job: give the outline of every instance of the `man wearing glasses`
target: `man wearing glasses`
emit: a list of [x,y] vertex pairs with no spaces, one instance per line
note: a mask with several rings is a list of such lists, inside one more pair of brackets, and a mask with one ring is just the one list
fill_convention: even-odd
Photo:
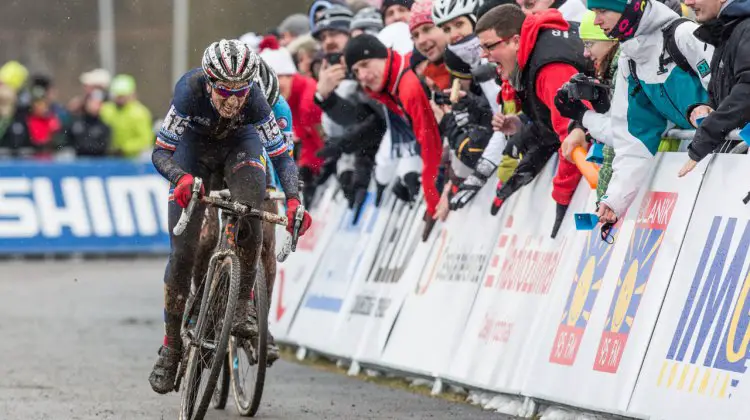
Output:
[[[216,189],[222,187],[211,183],[225,182],[235,200],[259,209],[264,199],[266,183],[264,148],[271,160],[287,197],[288,230],[292,231],[295,211],[299,206],[296,165],[288,152],[288,145],[278,126],[262,89],[254,82],[259,72],[260,58],[239,40],[221,40],[210,45],[204,52],[201,68],[192,69],[178,81],[170,108],[157,137],[152,159],[156,169],[174,185],[169,197],[168,216],[170,236],[183,210],[190,200],[194,176],[210,181],[209,188]],[[181,354],[180,321],[190,286],[192,266],[204,209],[197,208],[183,235],[171,237],[172,248],[165,274],[165,337],[149,380],[154,391],[164,394],[172,389]],[[256,273],[257,253],[261,251],[262,227],[259,219],[249,218],[238,225],[235,235],[243,266],[238,305],[231,334],[248,338],[254,334],[249,305],[250,287]],[[300,234],[308,229],[312,220],[306,212]]]
[[518,6],[506,4],[495,8],[484,15],[477,23],[476,30],[485,57],[498,64],[503,79],[508,80],[516,91],[524,113],[534,124],[523,124],[518,115],[496,113],[493,119],[493,128],[509,136],[521,132],[525,153],[511,178],[498,190],[496,203],[501,203],[517,189],[531,181],[556,152],[559,156],[559,165],[554,179],[552,196],[557,204],[556,220],[552,230],[552,238],[556,234],[581,177],[579,170],[559,154],[560,143],[567,137],[570,119],[562,117],[553,103],[557,92],[574,74],[587,71],[588,67],[583,54],[583,44],[575,31],[569,31],[570,26],[557,9],[526,16]]

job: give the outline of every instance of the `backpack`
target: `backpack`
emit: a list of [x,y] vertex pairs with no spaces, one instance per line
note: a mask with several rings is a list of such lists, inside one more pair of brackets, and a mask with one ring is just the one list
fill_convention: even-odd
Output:
[[[689,19],[681,17],[669,23],[662,31],[663,39],[663,50],[659,57],[659,69],[657,74],[662,74],[667,72],[666,66],[671,63],[675,63],[677,67],[688,73],[693,73],[701,79],[702,75],[697,73],[690,65],[687,59],[679,49],[676,42],[675,35],[677,27],[683,23],[692,21]],[[630,59],[628,65],[632,75],[635,79],[640,81],[637,75],[636,68],[636,64],[634,60]]]

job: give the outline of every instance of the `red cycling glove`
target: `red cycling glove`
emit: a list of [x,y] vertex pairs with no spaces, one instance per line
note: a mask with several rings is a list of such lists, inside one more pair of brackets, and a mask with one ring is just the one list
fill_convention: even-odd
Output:
[[[192,196],[192,189],[194,180],[193,176],[189,174],[184,174],[178,181],[173,193],[175,202],[182,208],[186,208],[188,205]],[[204,187],[202,186],[198,197],[201,198],[204,194]]]
[[[293,233],[294,226],[295,222],[295,216],[297,209],[300,205],[300,201],[296,198],[290,198],[287,202],[287,217],[288,221],[287,226],[287,230],[290,234]],[[312,223],[312,219],[309,213],[305,210],[302,222],[302,226],[300,227],[299,234],[301,237],[308,230]]]

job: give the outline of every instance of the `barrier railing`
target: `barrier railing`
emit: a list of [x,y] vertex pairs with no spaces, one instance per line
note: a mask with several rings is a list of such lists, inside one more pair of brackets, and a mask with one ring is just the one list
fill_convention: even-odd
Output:
[[[422,376],[507,395],[489,404],[508,414],[530,416],[537,400],[633,417],[669,419],[748,418],[750,387],[745,373],[750,337],[748,250],[750,246],[750,209],[741,202],[750,186],[739,181],[750,179],[746,156],[712,155],[683,179],[676,176],[686,157],[685,153],[660,153],[648,181],[623,219],[613,229],[614,245],[605,244],[596,232],[575,231],[572,213],[592,211],[594,192],[582,182],[568,210],[569,214],[555,239],[548,237],[556,211],[551,197],[553,161],[537,179],[506,202],[497,217],[488,213],[492,187],[485,187],[468,207],[449,216],[447,221],[436,226],[427,242],[420,242],[422,209],[387,200],[378,210],[370,203],[356,226],[342,197],[330,190],[315,218],[320,230],[309,240],[309,255],[296,262],[294,255],[282,267],[272,309],[272,328],[278,339],[360,364]],[[555,418],[560,412],[546,411],[541,418]],[[305,272],[290,278],[290,271]]]

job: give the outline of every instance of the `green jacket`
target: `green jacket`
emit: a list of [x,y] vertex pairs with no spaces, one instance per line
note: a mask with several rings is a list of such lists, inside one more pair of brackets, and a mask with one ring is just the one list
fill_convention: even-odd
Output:
[[100,112],[100,117],[105,123],[111,127],[112,133],[112,141],[111,145],[112,151],[123,156],[128,158],[137,156],[146,150],[150,150],[153,146],[155,136],[152,129],[153,125],[151,113],[145,106],[136,100],[134,100],[119,108],[114,102],[108,102],[103,105]]

